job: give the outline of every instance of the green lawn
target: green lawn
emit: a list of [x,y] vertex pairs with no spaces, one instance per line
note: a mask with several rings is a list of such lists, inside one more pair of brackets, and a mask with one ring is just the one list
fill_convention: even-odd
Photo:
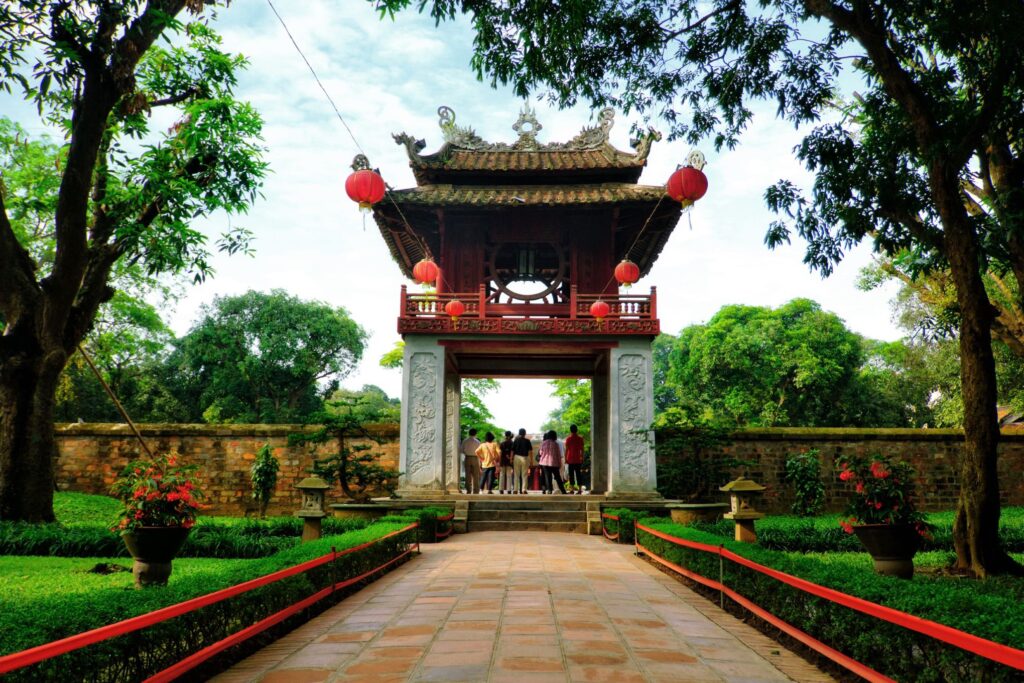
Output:
[[[56,594],[68,597],[89,594],[107,594],[134,589],[130,558],[75,558],[32,556],[0,556],[0,602],[7,608]],[[243,568],[259,560],[230,559],[183,558],[174,560],[171,581],[212,579],[222,575],[226,567]],[[130,571],[102,574],[89,572],[99,563],[109,563],[124,567]]]

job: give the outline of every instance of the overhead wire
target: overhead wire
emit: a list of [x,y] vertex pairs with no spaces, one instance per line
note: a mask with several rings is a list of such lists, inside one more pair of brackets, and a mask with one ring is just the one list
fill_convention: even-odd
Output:
[[[276,8],[271,0],[267,0],[268,5],[281,25],[292,44],[302,59],[339,120],[352,140],[359,153],[368,158],[354,133],[344,118],[336,104],[288,27],[286,22]],[[430,250],[424,239],[415,233],[401,208],[395,200],[389,187],[386,192],[386,196],[395,208],[407,233],[414,241],[418,242],[425,255],[430,255]]]

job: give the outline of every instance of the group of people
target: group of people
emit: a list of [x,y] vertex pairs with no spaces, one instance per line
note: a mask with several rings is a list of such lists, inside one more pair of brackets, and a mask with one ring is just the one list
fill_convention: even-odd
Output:
[[494,434],[487,432],[482,443],[477,437],[477,429],[470,429],[467,438],[462,442],[461,449],[465,463],[466,493],[477,494],[483,492],[493,494],[496,480],[499,494],[526,494],[529,489],[528,483],[531,470],[540,468],[539,482],[542,494],[553,494],[555,482],[561,494],[582,493],[581,469],[583,464],[584,442],[576,425],[570,425],[570,434],[565,440],[564,463],[567,467],[567,482],[562,479],[563,453],[555,429],[545,433],[535,459],[533,444],[522,427],[514,438],[511,431],[504,432],[504,440],[498,443]]

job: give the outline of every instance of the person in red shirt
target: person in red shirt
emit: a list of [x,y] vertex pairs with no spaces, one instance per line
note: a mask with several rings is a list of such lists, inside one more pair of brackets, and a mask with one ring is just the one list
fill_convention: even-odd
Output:
[[578,426],[574,424],[570,426],[570,434],[565,440],[565,458],[568,469],[568,480],[570,491],[578,494],[582,493],[581,479],[580,475],[583,462],[584,443],[583,439],[578,433]]

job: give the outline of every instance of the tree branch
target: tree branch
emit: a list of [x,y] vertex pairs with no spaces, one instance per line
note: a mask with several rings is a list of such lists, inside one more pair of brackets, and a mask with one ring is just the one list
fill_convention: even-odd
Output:
[[664,29],[666,42],[674,39],[681,35],[698,27],[715,17],[721,14],[737,9],[741,4],[741,0],[732,0],[732,1],[712,11],[690,24],[675,31],[669,32]]
[[13,327],[25,312],[36,309],[41,293],[35,278],[36,265],[29,254],[18,241],[8,218],[2,192],[0,192],[0,311],[5,319],[6,325]]
[[177,104],[199,94],[198,88],[192,87],[177,95],[155,100],[148,102],[148,108],[154,108],[164,106]]

